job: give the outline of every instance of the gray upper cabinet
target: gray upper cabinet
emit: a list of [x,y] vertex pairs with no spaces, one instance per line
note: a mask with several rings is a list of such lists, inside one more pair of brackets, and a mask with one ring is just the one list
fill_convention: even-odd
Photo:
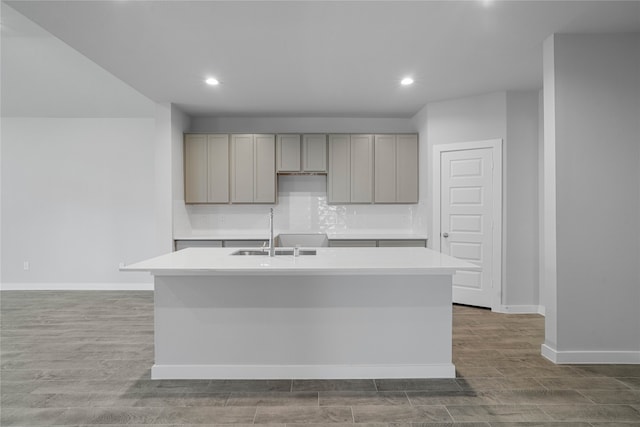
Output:
[[276,181],[275,158],[275,135],[254,135],[254,166],[255,170],[254,179],[254,203],[276,203]]
[[419,147],[417,134],[402,134],[396,136],[396,203],[418,203],[419,199],[419,170],[418,166],[419,160]]
[[339,135],[329,135],[329,169],[327,179],[327,199],[329,203],[351,203],[350,175],[351,170],[350,161],[350,135],[345,134]]
[[232,134],[231,139],[231,203],[275,203],[276,199],[275,145],[275,135]]
[[295,134],[279,134],[277,138],[276,156],[277,162],[277,172],[282,173],[327,173],[327,136],[324,134],[307,134],[303,135]]
[[350,160],[351,166],[351,203],[369,203],[373,202],[373,172],[374,166],[373,135],[351,135],[351,156]]
[[285,134],[283,135],[277,135],[276,160],[277,158],[277,172],[301,172],[301,144],[300,135],[296,134]]
[[329,168],[327,184],[328,188],[328,203],[371,203],[373,199],[373,135],[348,135],[329,135]]
[[303,136],[302,149],[303,157],[303,172],[327,173],[327,134],[307,134]]
[[410,134],[286,134],[185,134],[184,145],[184,166],[185,202],[190,204],[205,203],[275,203],[277,198],[277,186],[276,173],[327,173],[327,201],[334,204],[381,203],[418,203],[418,134]]
[[418,203],[418,144],[417,135],[413,134],[384,135],[375,135],[374,145],[375,157],[374,179],[375,193],[375,203]]
[[396,135],[375,135],[374,145],[375,149],[375,171],[374,175],[375,195],[375,203],[394,203],[396,200],[396,175],[397,171],[396,156]]
[[201,203],[229,203],[229,135],[186,134],[184,141],[185,202],[190,204]]

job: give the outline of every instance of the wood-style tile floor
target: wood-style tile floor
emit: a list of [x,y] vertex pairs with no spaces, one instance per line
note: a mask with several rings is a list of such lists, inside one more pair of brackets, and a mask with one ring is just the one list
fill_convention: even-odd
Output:
[[0,385],[2,426],[81,426],[162,425],[167,426],[268,425],[272,427],[317,427],[326,426],[409,427],[459,425],[472,426],[640,426],[640,365],[557,366],[540,357],[540,346],[543,341],[544,319],[537,315],[506,315],[464,306],[454,306],[454,360],[458,371],[456,379],[362,380],[321,381],[302,380],[244,381],[150,381],[150,370],[153,360],[153,296],[151,292],[23,292],[1,291],[1,368]]

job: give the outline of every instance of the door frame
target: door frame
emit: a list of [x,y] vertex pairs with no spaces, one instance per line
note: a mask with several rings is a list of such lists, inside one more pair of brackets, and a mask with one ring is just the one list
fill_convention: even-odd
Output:
[[503,274],[502,241],[502,212],[503,206],[502,202],[503,192],[502,171],[503,167],[502,160],[502,139],[486,140],[434,145],[432,161],[433,173],[433,213],[432,232],[435,238],[430,239],[433,243],[432,249],[441,251],[441,238],[440,234],[441,218],[441,157],[443,152],[471,150],[487,148],[492,149],[492,160],[493,166],[492,173],[494,193],[492,211],[493,222],[492,226],[493,248],[493,274],[491,286],[491,305],[492,311],[498,311],[502,305],[502,278]]

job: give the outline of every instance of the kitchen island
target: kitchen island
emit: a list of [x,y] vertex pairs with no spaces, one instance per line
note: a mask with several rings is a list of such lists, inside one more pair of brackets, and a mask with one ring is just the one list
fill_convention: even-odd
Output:
[[149,271],[154,277],[155,307],[155,363],[152,369],[152,379],[223,379],[451,378],[455,377],[455,367],[452,362],[452,275],[458,270],[477,270],[477,266],[425,248],[316,248],[313,255],[250,255],[234,255],[238,248],[189,248],[124,267],[122,271]]

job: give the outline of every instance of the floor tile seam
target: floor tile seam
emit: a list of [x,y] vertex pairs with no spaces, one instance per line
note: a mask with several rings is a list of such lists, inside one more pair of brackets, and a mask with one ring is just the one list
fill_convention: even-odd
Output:
[[[608,420],[599,420],[591,421],[584,419],[562,419],[554,418],[553,415],[549,414],[542,408],[538,408],[547,415],[552,421],[557,422],[587,422],[591,423],[596,422],[600,423],[603,422],[608,422]],[[640,411],[632,406],[634,405],[624,404],[579,404],[571,406],[574,408],[577,406],[600,407],[628,407],[636,410],[640,415]],[[624,423],[631,422],[636,422],[636,420],[619,420]],[[549,405],[546,406],[549,408]]]
[[451,421],[451,422],[455,423],[456,421],[455,419],[449,410],[450,409],[446,406],[448,405],[442,405],[447,413]]
[[255,409],[254,414],[252,421],[252,424],[256,424],[256,419],[258,411],[258,407],[256,405]]
[[[577,389],[573,389],[573,391],[575,391],[583,397],[591,402],[592,405],[599,405],[601,404],[597,402],[584,393],[587,390]],[[598,391],[611,392],[615,390],[609,390],[593,389],[589,389],[589,391]]]
[[408,402],[411,407],[415,406],[409,396],[408,392],[405,390],[403,390],[404,397],[406,398]]
[[635,388],[621,380],[622,379],[636,379],[639,377],[606,377],[613,379],[622,384],[630,390],[640,390],[640,388]]

